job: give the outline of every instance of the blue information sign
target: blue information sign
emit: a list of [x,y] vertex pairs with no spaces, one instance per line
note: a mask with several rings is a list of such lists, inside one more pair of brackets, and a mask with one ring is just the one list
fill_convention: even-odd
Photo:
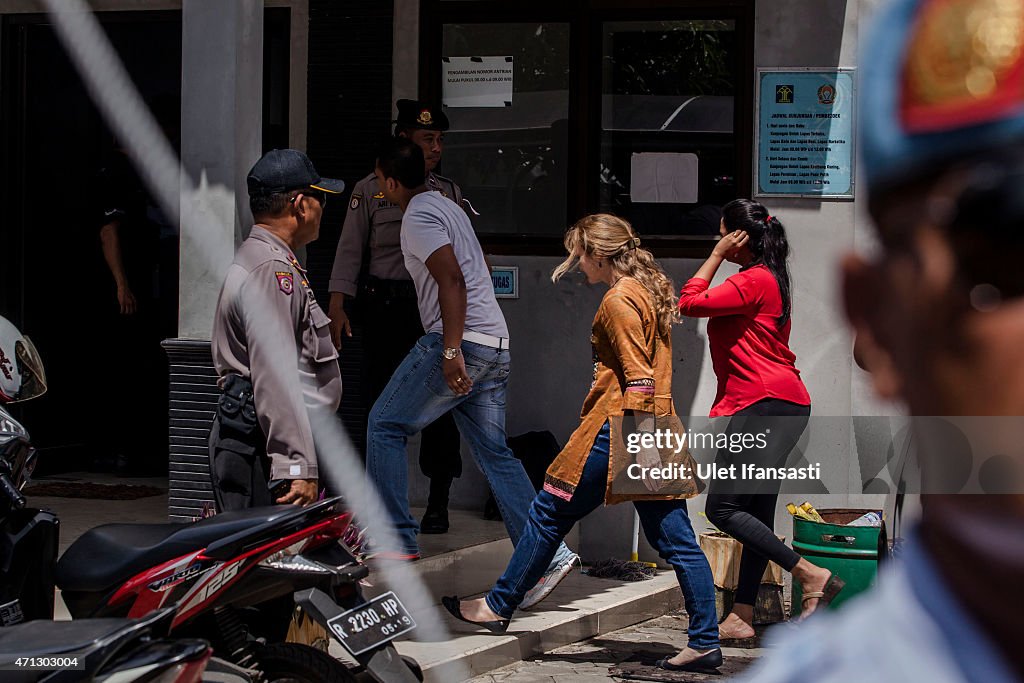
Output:
[[806,196],[848,198],[854,197],[855,159],[854,130],[854,77],[851,69],[827,70],[759,70],[757,149],[758,156],[756,196]]
[[519,270],[517,266],[491,266],[491,273],[492,282],[496,298],[519,298],[518,281]]

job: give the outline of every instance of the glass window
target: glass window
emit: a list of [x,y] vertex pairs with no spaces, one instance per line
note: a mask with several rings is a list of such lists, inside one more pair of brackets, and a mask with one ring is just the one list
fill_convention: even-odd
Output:
[[600,210],[627,217],[643,235],[717,235],[721,204],[736,196],[737,155],[735,146],[734,93],[737,80],[735,22],[731,20],[701,20],[693,21],[657,21],[607,22],[603,24],[599,200]]
[[453,70],[456,63],[468,79],[474,77],[474,69],[487,69],[490,63],[511,59],[512,83],[503,87],[455,85],[452,77],[442,89],[442,97],[452,128],[447,132],[440,172],[456,181],[479,215],[472,218],[478,233],[559,235],[565,230],[567,185],[569,93],[569,25],[565,23],[500,23],[458,24],[443,24],[442,56]]

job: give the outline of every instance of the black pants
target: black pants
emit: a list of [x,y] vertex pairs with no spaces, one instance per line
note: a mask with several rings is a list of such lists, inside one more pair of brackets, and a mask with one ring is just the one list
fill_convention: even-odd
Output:
[[[126,316],[106,309],[101,335],[105,386],[112,394],[130,398],[131,419],[121,421],[110,412],[105,417],[120,424],[118,429],[109,431],[111,439],[99,452],[113,451],[124,458],[124,472],[152,476],[166,476],[168,469],[168,418],[169,375],[166,355],[160,345],[163,338],[158,323],[160,301],[136,291],[139,309],[135,314]],[[117,303],[116,295],[111,293],[108,300]]]
[[[777,538],[774,531],[775,510],[781,481],[766,480],[757,484],[716,479],[711,482],[706,502],[706,516],[716,527],[742,543],[743,548],[735,602],[746,605],[755,604],[760,582],[769,561],[773,561],[789,572],[801,558],[795,551]],[[762,467],[784,467],[788,457],[806,427],[810,413],[810,406],[802,406],[778,399],[764,399],[738,412],[730,419],[727,434],[760,434],[770,430],[766,448],[750,448],[734,454],[723,448],[717,454],[716,463],[721,466],[750,464]]]
[[[367,389],[368,411],[383,390],[402,361],[423,334],[423,330],[415,296],[390,296],[388,292],[374,293],[367,292],[363,300],[365,350],[364,379]],[[424,475],[432,480],[431,495],[431,503],[447,505],[447,490],[451,480],[460,476],[462,471],[460,435],[451,414],[447,413],[426,427],[422,433],[419,455],[420,468]]]
[[215,416],[209,437],[209,452],[211,480],[217,511],[221,512],[273,505],[268,485],[269,461],[265,450],[266,438],[257,425],[255,429],[242,432],[222,424],[219,416]]

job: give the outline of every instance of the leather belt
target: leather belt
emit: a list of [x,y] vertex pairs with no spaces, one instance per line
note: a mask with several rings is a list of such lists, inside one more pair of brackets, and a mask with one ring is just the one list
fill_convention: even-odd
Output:
[[377,297],[393,299],[412,300],[416,300],[417,297],[414,284],[411,280],[384,280],[370,275],[363,286],[363,290],[368,297]]
[[509,339],[484,334],[467,330],[463,332],[463,340],[500,350],[509,350]]

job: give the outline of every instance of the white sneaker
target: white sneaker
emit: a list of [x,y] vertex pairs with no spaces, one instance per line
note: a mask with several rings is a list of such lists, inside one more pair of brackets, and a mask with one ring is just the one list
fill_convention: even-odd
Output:
[[579,554],[572,553],[568,558],[554,568],[545,573],[539,580],[535,586],[527,592],[518,608],[524,611],[528,611],[547,597],[554,589],[571,571],[576,564],[581,564]]

